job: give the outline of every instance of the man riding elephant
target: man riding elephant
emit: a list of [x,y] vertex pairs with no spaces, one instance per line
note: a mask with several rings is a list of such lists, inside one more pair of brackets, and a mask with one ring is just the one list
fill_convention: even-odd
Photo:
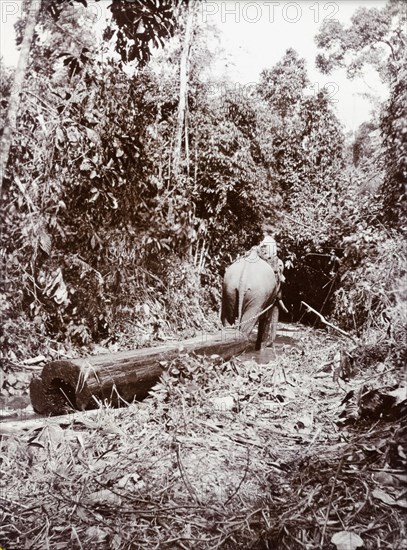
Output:
[[253,247],[250,252],[239,258],[226,269],[222,287],[222,302],[221,319],[223,326],[235,325],[236,321],[239,329],[248,339],[257,324],[258,328],[256,343],[256,349],[259,350],[274,342],[277,328],[279,307],[277,302],[279,289],[276,276],[270,264],[258,256],[257,247]]
[[288,312],[282,301],[281,290],[281,284],[285,279],[283,273],[283,263],[277,256],[277,249],[275,240],[267,234],[260,245],[252,247],[250,251],[241,256],[226,269],[223,282],[221,319],[223,326],[233,325],[237,321],[239,329],[248,338],[258,322],[258,331],[256,343],[256,349],[261,349],[275,341],[279,313],[279,309]]
[[283,274],[284,268],[284,264],[277,254],[277,245],[275,239],[266,232],[263,239],[257,247],[259,257],[265,260],[272,268],[276,276],[277,281],[280,287],[277,297],[277,301],[280,309],[286,313],[289,313],[282,300],[282,295],[281,284],[285,282],[285,277]]

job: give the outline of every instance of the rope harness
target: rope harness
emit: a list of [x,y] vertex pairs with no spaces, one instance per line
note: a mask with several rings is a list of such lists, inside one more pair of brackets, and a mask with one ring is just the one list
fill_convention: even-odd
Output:
[[253,316],[247,320],[244,321],[235,325],[237,329],[243,325],[248,323],[257,318],[274,306],[275,303],[277,298],[275,298],[271,304],[257,314]]

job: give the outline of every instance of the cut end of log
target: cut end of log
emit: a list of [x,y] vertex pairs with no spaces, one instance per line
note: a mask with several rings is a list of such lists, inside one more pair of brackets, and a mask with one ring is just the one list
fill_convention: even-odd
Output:
[[63,414],[71,410],[85,410],[84,403],[89,401],[90,395],[85,382],[79,392],[80,371],[80,367],[68,361],[53,361],[46,364],[43,370],[40,378],[33,378],[30,384],[30,396],[32,405],[35,411],[40,414],[53,414],[51,415]]

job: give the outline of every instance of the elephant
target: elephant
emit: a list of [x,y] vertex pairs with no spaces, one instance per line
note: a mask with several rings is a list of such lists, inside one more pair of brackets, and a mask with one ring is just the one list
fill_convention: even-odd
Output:
[[256,345],[256,351],[275,341],[279,313],[278,302],[281,297],[280,284],[272,267],[258,255],[255,246],[249,254],[237,260],[226,269],[223,282],[221,320],[223,326],[232,325],[238,320],[240,331],[248,338],[258,321],[259,324]]

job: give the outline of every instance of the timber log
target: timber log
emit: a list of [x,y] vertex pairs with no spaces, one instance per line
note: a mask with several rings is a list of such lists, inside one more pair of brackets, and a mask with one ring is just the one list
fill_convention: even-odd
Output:
[[162,346],[76,359],[51,361],[45,365],[40,376],[32,379],[30,386],[30,397],[33,408],[38,414],[53,415],[63,414],[71,410],[88,410],[97,408],[100,402],[106,402],[114,406],[145,398],[166,368],[166,363],[184,353],[192,352],[199,355],[218,355],[227,360],[245,351],[250,344],[237,330],[227,329],[215,335],[205,335],[178,342],[172,342]]

